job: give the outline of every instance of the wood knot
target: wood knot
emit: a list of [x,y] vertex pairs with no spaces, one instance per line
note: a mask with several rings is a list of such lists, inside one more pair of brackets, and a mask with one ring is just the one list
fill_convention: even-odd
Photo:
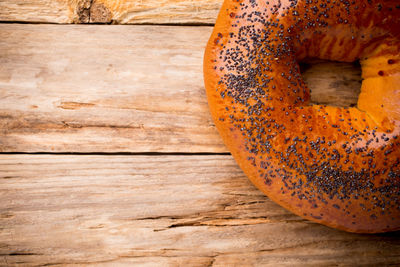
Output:
[[76,2],[75,7],[75,14],[74,23],[108,23],[112,21],[112,16],[111,12],[104,4],[99,2],[95,0],[81,0]]
[[110,11],[104,4],[93,1],[92,5],[90,9],[90,22],[93,23],[107,23],[111,22],[112,15]]
[[81,0],[76,2],[75,7],[74,22],[77,23],[89,23],[90,19],[90,9],[92,2],[92,0]]

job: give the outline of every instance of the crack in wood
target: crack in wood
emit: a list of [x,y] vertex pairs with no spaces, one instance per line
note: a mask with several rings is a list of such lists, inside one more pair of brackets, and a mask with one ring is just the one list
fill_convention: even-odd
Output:
[[12,252],[8,253],[1,253],[0,256],[32,256],[45,255],[41,253],[27,252]]
[[[165,227],[161,228],[157,228],[152,231],[157,232],[164,231],[170,229],[184,227],[223,227],[244,226],[260,224],[275,223],[309,223],[304,219],[300,218],[294,215],[285,216],[249,216],[241,217],[229,216],[222,214],[218,215],[218,213],[227,211],[223,209],[221,210],[213,210],[208,212],[204,214],[197,214],[181,216],[160,216],[146,217],[133,219],[134,221],[138,221],[155,220],[155,221],[164,219],[174,221],[173,223]],[[230,205],[235,207],[235,204]],[[290,217],[295,217],[291,220]]]

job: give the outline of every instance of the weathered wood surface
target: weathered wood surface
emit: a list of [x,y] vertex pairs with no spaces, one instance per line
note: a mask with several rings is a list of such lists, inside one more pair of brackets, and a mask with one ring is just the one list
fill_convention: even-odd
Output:
[[[189,27],[98,25],[34,25],[0,24],[0,151],[7,152],[228,152],[222,143],[209,114],[203,85],[202,62],[204,48],[212,27]],[[318,62],[305,67],[304,77],[312,90],[314,102],[347,106],[357,102],[360,75],[359,69],[350,64]]]
[[50,265],[99,263],[103,265],[136,264],[140,266],[270,266],[310,266],[339,265],[343,266],[400,264],[400,233],[373,235],[350,234],[306,221],[288,212],[270,201],[251,185],[230,156],[126,156],[4,155],[0,155],[0,265]]
[[61,0],[0,0],[0,21],[7,21],[11,22],[15,21],[26,22],[57,23],[66,23],[73,22],[71,18],[73,13],[70,9],[67,1]]
[[207,27],[97,26],[17,25],[0,25],[0,77],[1,81],[0,96],[0,151],[49,151],[64,152],[68,151],[97,152],[144,152],[148,151],[165,152],[226,152],[211,120],[203,87],[202,68],[202,57],[205,44],[211,29]]
[[125,0],[32,0],[28,1],[24,0],[0,0],[0,21],[12,21],[56,23],[107,23],[130,24],[210,24],[214,23],[223,0]]

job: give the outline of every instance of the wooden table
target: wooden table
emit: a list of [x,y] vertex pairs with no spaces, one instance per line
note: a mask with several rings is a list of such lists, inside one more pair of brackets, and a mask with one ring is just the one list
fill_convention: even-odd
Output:
[[[253,187],[238,167],[221,141],[208,112],[202,77],[202,59],[204,48],[221,4],[221,0],[140,0],[31,0],[0,0],[0,78],[0,266],[45,266],[75,264],[162,266],[311,266],[400,265],[400,232],[372,235],[351,234],[306,221],[275,204]],[[303,75],[313,91],[313,102],[349,106],[357,102],[360,79],[359,67],[349,64],[316,61],[304,65]],[[104,24],[136,24],[132,25],[108,25]]]

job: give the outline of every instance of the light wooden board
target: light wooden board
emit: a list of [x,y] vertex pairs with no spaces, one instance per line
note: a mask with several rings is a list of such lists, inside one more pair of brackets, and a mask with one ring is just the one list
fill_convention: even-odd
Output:
[[352,266],[360,264],[378,265],[400,263],[400,233],[373,235],[350,234],[303,220],[273,203],[251,185],[230,156],[98,156],[32,155],[0,155],[0,265],[57,265],[79,263],[98,263],[102,265],[133,264],[140,266],[274,266],[285,265],[289,266],[306,265],[318,266],[333,265]]
[[203,87],[202,70],[202,57],[205,44],[211,29],[207,27],[192,27],[108,26],[0,25],[0,151],[54,151],[111,152],[115,151],[130,152],[202,152],[209,151],[222,152],[226,151],[211,120]]
[[[9,152],[228,152],[222,143],[211,119],[203,86],[202,59],[206,42],[211,32],[212,27],[190,27],[98,25],[34,25],[0,24],[0,151]],[[313,90],[313,102],[349,105],[357,101],[360,75],[359,70],[351,64],[315,62],[304,71],[305,80]]]
[[130,24],[213,24],[215,21],[223,0],[119,0],[32,0],[28,1],[24,0],[0,0],[0,21],[40,22],[45,23],[107,23]]
[[0,0],[0,21],[7,21],[11,22],[15,21],[26,22],[54,23],[69,23],[73,21],[71,18],[73,13],[71,12],[67,1],[61,0]]

